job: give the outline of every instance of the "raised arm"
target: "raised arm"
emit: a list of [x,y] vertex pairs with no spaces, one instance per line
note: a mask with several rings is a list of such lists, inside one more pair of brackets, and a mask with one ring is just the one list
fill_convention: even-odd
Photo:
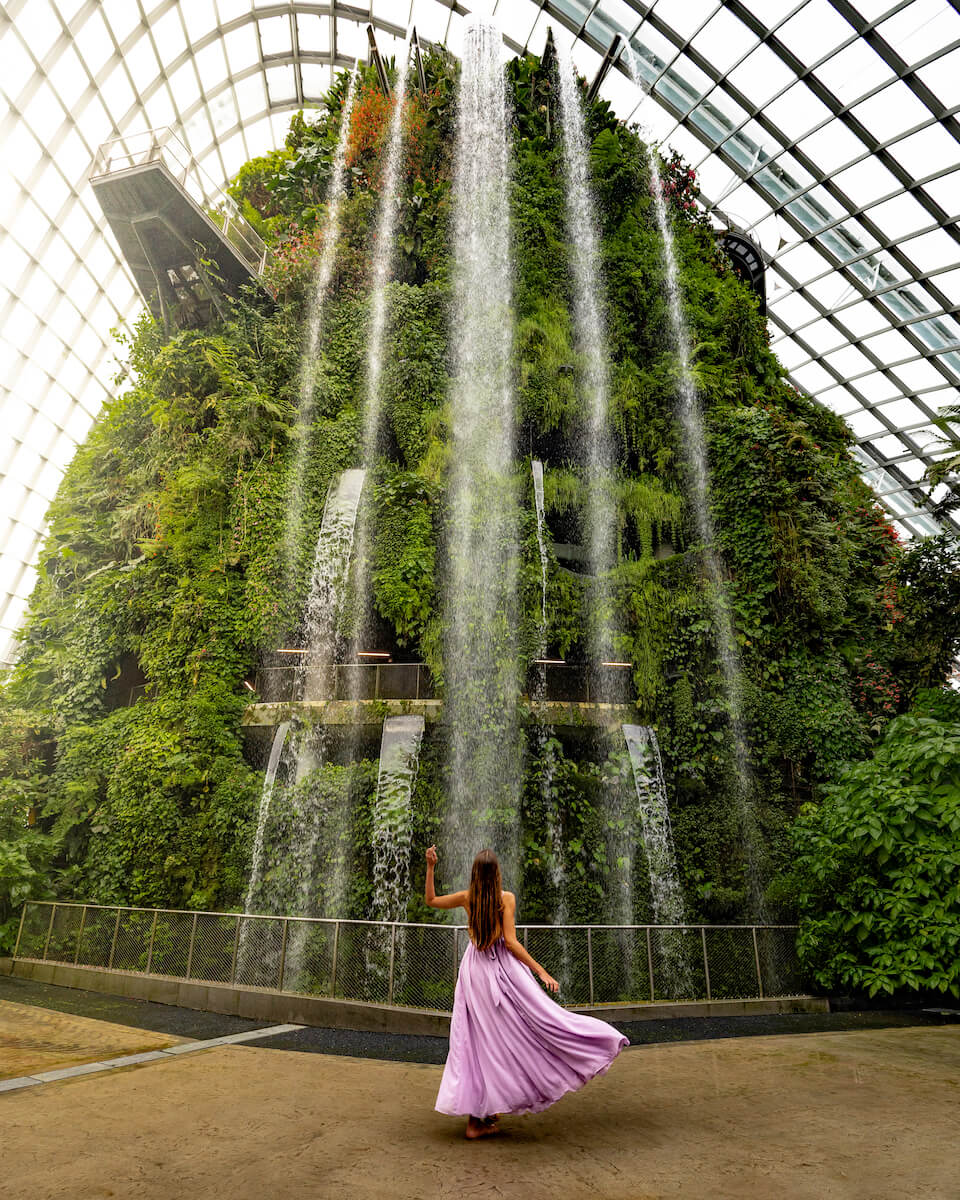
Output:
[[555,992],[559,990],[559,984],[527,951],[522,945],[516,935],[515,920],[516,900],[513,893],[504,891],[503,896],[504,905],[502,922],[504,942],[508,950],[535,973],[549,990]]
[[434,868],[438,858],[435,846],[431,846],[426,852],[426,859],[427,863],[424,899],[428,906],[440,909],[450,909],[458,907],[466,907],[467,892],[463,891],[437,896],[435,892],[434,877]]

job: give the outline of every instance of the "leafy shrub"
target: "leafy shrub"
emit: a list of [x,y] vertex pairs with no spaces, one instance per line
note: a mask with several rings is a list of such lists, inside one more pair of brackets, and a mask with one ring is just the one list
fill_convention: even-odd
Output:
[[823,988],[866,991],[869,995],[937,991],[960,997],[960,693],[931,690],[920,693],[916,706],[890,723],[872,760],[848,765],[825,791],[822,804],[804,808],[792,836],[797,857],[793,876],[802,918],[798,944],[802,961]]

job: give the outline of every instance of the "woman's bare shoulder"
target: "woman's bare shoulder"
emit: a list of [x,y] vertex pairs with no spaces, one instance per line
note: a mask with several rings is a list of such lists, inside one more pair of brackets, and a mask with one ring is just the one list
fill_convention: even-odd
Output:
[[503,890],[502,895],[504,903],[514,909],[516,906],[516,899],[515,894],[510,891]]

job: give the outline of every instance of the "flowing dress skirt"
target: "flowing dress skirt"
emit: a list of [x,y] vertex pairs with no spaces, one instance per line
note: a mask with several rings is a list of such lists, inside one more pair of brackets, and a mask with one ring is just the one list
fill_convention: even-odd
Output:
[[500,939],[485,952],[469,944],[459,967],[451,1022],[449,1051],[435,1107],[440,1113],[486,1117],[496,1114],[539,1112],[608,1069],[612,1061],[629,1042],[613,1026],[594,1018],[565,1010],[545,993],[529,968],[519,961]]

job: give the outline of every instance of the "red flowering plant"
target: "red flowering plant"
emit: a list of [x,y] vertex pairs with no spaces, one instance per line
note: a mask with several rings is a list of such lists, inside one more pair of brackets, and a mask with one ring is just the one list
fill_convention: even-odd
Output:
[[308,231],[293,221],[272,247],[272,255],[264,271],[263,282],[275,297],[285,303],[306,295],[323,243],[323,230],[319,227]]
[[[346,164],[357,184],[378,192],[382,185],[382,173],[385,163],[384,149],[389,136],[389,129],[397,97],[395,92],[389,97],[384,96],[377,83],[370,82],[359,94],[354,105],[346,153]],[[425,111],[418,95],[410,93],[405,99],[403,121],[404,173],[408,179],[423,178],[427,170],[427,164],[435,149],[427,136]]]
[[873,731],[879,733],[887,722],[897,714],[901,700],[901,689],[889,669],[877,662],[872,655],[866,654],[853,680],[854,702],[867,718]]
[[686,163],[676,151],[671,150],[669,156],[663,160],[661,171],[662,188],[665,200],[692,223],[709,226],[709,219],[698,203],[700,193],[695,170]]

